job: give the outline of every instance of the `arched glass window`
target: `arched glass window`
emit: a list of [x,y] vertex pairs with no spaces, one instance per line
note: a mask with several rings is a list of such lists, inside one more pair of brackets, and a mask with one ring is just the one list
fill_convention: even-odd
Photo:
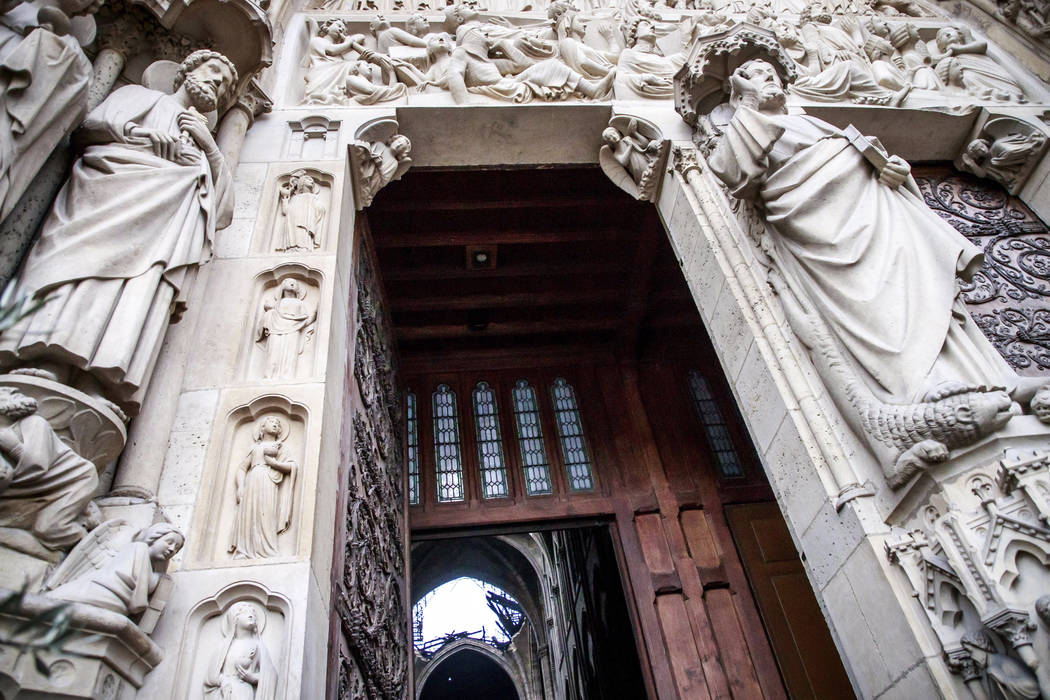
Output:
[[420,490],[420,463],[416,398],[415,393],[409,390],[406,394],[406,414],[408,485],[408,495],[409,503],[413,505],[419,504]]
[[508,482],[500,431],[498,412],[495,394],[487,382],[482,381],[477,384],[473,392],[473,400],[477,447],[481,476],[482,494],[483,498],[500,498],[509,496]]
[[574,491],[584,491],[594,488],[590,459],[583,430],[574,389],[564,378],[557,378],[551,386],[551,392],[559,439],[568,476],[570,489]]
[[447,384],[440,384],[434,392],[432,399],[433,413],[435,458],[437,478],[437,497],[439,502],[460,501],[464,499],[464,491],[460,433],[456,397],[455,393]]
[[525,478],[526,492],[530,495],[551,494],[552,490],[549,463],[544,443],[542,429],[535,390],[529,384],[526,379],[516,381],[512,394],[517,435]]
[[730,431],[720,408],[706,380],[699,371],[694,369],[688,373],[688,383],[693,404],[710,446],[715,456],[720,477],[725,478],[743,478],[743,471],[731,437]]

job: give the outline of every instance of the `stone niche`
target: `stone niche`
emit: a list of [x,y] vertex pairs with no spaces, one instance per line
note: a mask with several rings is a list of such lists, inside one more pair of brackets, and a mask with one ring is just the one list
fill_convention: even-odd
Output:
[[254,380],[297,380],[311,377],[316,364],[316,357],[322,346],[318,341],[318,311],[320,303],[323,272],[297,263],[288,263],[262,272],[255,277],[251,302],[244,326],[247,330],[241,353],[244,378]]
[[309,414],[307,407],[283,396],[270,394],[260,397],[229,412],[217,446],[209,457],[208,476],[202,484],[194,515],[192,561],[208,566],[246,566],[295,556],[303,498],[304,460]]
[[[287,677],[285,662],[288,655],[291,606],[288,600],[254,582],[238,582],[226,587],[213,596],[198,603],[188,615],[178,658],[177,687],[173,697],[195,700],[231,697],[252,697],[256,700],[274,700],[285,696]],[[255,682],[250,684],[230,672],[239,665],[250,671]],[[224,680],[233,693],[228,695],[220,690]]]
[[294,167],[283,166],[281,174],[272,180],[259,212],[261,219],[257,224],[253,249],[255,253],[267,255],[285,254],[292,255],[307,255],[317,252],[327,252],[331,250],[329,230],[334,217],[332,197],[336,178],[330,173],[313,167]]

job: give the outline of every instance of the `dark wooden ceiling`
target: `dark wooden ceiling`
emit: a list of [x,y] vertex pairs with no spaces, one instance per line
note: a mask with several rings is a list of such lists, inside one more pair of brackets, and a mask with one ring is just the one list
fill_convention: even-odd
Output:
[[[403,179],[384,188],[368,211],[368,221],[385,287],[402,362],[461,359],[491,360],[510,355],[601,355],[632,362],[654,342],[703,336],[699,318],[654,206],[638,202],[614,186],[597,167],[536,170],[410,171]],[[472,254],[485,253],[495,263],[489,268],[472,263]]]

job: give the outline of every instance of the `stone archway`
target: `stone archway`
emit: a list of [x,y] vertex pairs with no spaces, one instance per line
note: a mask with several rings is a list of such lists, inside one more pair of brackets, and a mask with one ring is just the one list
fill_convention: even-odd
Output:
[[467,638],[448,645],[438,653],[417,679],[417,699],[422,700],[440,700],[465,697],[464,690],[476,696],[493,700],[529,700],[530,696],[524,687],[519,674],[503,657],[484,642]]

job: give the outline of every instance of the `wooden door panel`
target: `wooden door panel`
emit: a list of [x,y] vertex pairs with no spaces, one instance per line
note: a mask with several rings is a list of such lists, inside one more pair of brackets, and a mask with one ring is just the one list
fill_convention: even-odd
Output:
[[776,502],[725,506],[725,514],[789,693],[794,698],[811,698],[831,700],[855,697],[795,547]]

